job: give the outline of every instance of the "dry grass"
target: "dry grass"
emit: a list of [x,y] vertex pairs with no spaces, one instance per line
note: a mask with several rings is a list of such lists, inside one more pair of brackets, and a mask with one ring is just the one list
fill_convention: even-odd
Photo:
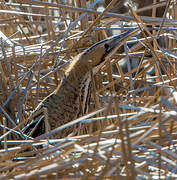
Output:
[[[104,179],[177,179],[177,124],[176,120],[177,114],[177,94],[176,85],[177,81],[176,64],[177,56],[176,51],[177,9],[175,0],[167,1],[159,5],[166,5],[166,16],[159,18],[138,17],[135,11],[130,7],[131,15],[123,15],[108,13],[109,7],[102,13],[97,12],[95,7],[89,10],[85,8],[90,6],[95,1],[77,0],[72,3],[60,4],[60,0],[53,1],[53,3],[29,0],[17,0],[12,3],[1,1],[0,6],[0,35],[1,39],[0,54],[0,108],[1,112],[0,119],[0,179],[58,179],[63,178]],[[25,136],[21,130],[29,119],[31,113],[42,99],[52,92],[59,84],[66,66],[74,56],[96,42],[108,37],[107,30],[111,30],[110,24],[121,21],[134,23],[126,23],[121,27],[117,25],[116,29],[127,29],[137,25],[142,35],[128,40],[136,42],[130,49],[124,46],[125,51],[115,53],[110,59],[92,79],[92,105],[90,105],[89,113],[65,125],[34,139],[30,137]],[[62,139],[50,139],[51,135],[68,127],[80,124],[81,129],[80,134]],[[127,66],[130,71],[126,72],[118,62],[123,58],[127,58]],[[165,48],[159,47],[156,37],[162,36],[166,46]],[[131,68],[131,62],[139,60],[139,65]],[[148,71],[153,67],[155,71],[154,75],[148,76]],[[153,25],[153,32],[148,30],[147,25]],[[151,6],[154,13],[156,6]]]

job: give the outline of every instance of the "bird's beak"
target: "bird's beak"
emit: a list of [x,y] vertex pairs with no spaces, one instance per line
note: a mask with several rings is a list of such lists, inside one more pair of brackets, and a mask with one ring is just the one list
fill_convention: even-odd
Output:
[[123,33],[122,33],[119,35],[113,36],[107,39],[106,38],[103,42],[106,49],[107,47],[106,53],[105,51],[104,60],[106,57],[106,59],[112,56],[126,41],[132,36],[136,34],[139,30],[140,29],[132,29],[127,31]]

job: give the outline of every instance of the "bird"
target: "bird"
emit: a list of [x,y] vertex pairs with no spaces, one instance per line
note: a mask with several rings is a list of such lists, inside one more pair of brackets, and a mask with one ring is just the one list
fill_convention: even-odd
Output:
[[[119,49],[129,38],[137,32],[137,29],[131,29],[118,35],[113,36],[106,39],[98,42],[85,50],[81,53],[74,57],[72,61],[64,73],[64,76],[60,83],[54,92],[53,92],[43,99],[32,113],[33,117],[32,121],[27,124],[23,129],[24,133],[34,138],[43,134],[46,132],[46,124],[44,114],[47,113],[47,116],[49,128],[48,131],[52,130],[79,117],[86,107],[86,103],[88,103],[86,99],[89,99],[90,94],[86,92],[86,95],[83,95],[84,91],[88,91],[91,83],[91,79],[89,79],[90,69],[89,60],[92,64],[93,69],[102,63],[103,63],[110,57],[112,53]],[[73,130],[72,126],[71,128],[65,130],[53,136],[56,138],[62,138],[68,136]],[[41,109],[46,109],[42,112]],[[82,107],[80,106],[83,102]]]

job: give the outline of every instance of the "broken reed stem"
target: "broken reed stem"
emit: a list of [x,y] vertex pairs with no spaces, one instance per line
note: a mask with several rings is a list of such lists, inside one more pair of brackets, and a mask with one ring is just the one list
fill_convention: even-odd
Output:
[[[93,178],[97,177],[104,178],[130,178],[143,177],[151,179],[155,177],[162,178],[174,177],[176,170],[176,154],[175,150],[177,135],[176,136],[177,125],[175,120],[176,114],[176,58],[175,54],[176,44],[174,36],[176,28],[175,7],[175,2],[171,1],[149,5],[144,10],[152,10],[153,17],[143,17],[123,15],[108,12],[109,6],[104,12],[99,12],[88,8],[94,1],[78,0],[79,5],[75,7],[75,1],[63,4],[58,0],[58,4],[40,1],[24,0],[20,7],[18,3],[1,3],[0,20],[0,35],[3,39],[0,53],[1,57],[0,88],[1,115],[0,119],[0,167],[0,179],[27,178],[39,178],[43,177],[52,178]],[[108,37],[108,30],[112,31],[107,19],[101,20],[102,17],[112,17],[127,22],[132,21],[139,22],[147,33],[144,38],[137,36],[128,40],[126,48],[132,43],[136,43],[130,48],[125,50],[125,53],[116,52],[100,70],[96,80],[90,63],[91,82],[93,86],[92,96],[95,104],[90,106],[92,112],[54,130],[50,131],[47,120],[47,112],[45,113],[46,125],[46,134],[34,139],[24,134],[21,129],[25,127],[27,122],[33,120],[31,113],[40,101],[53,91],[62,77],[58,70],[65,72],[65,68],[73,57],[98,41]],[[61,139],[48,139],[54,134],[69,127],[74,128],[78,123],[82,124],[80,131],[84,132],[85,127],[92,130],[87,134],[82,134]],[[159,8],[167,5],[165,11],[174,19],[168,19],[165,14],[163,18],[155,18]],[[154,36],[156,32],[159,37],[164,37],[166,44],[165,49],[159,47]],[[158,67],[162,66],[162,75],[156,67],[155,75],[149,75],[149,71],[157,66],[154,57],[158,60]],[[68,45],[73,44],[82,38],[79,48],[75,47],[68,53]],[[128,72],[121,63],[124,57],[128,57]],[[12,116],[8,106],[14,98],[15,102],[11,108],[16,116]],[[133,67],[133,62],[139,58],[139,67]],[[6,122],[10,121],[17,123],[10,128]],[[96,20],[90,19],[90,15],[98,16]],[[99,124],[96,131],[92,133],[95,124]],[[142,14],[143,8],[136,10]],[[155,28],[145,28],[153,24]],[[123,29],[129,29],[133,26],[127,26]],[[151,47],[146,46],[147,40]],[[104,37],[98,34],[104,32]],[[146,53],[150,50],[153,55]],[[152,35],[148,31],[154,30]],[[14,137],[9,139],[13,132]],[[81,37],[85,32],[87,36]],[[168,69],[163,71],[163,66]],[[19,119],[18,124],[15,119]]]

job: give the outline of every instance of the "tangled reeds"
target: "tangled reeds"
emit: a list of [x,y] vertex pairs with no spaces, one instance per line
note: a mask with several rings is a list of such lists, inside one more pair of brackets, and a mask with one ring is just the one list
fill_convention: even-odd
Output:
[[[154,4],[135,11],[132,6],[128,4],[129,14],[117,14],[110,11],[116,0],[111,1],[103,12],[97,10],[98,0],[52,1],[24,0],[7,1],[3,0],[0,3],[0,35],[1,39],[0,50],[0,166],[0,179],[62,179],[66,178],[87,179],[177,179],[177,124],[176,120],[177,114],[177,91],[176,87],[177,81],[176,65],[177,55],[176,39],[177,21],[176,0],[167,0],[158,3],[154,0]],[[63,73],[73,57],[95,43],[108,37],[111,31],[124,31],[132,28],[139,28],[139,34],[130,38],[118,52],[114,53],[92,78],[90,104],[87,113],[72,121],[65,124],[38,137],[33,138],[25,134],[22,130],[28,122],[32,120],[31,113],[46,96],[53,92],[63,77]],[[69,127],[73,127],[74,134],[61,139],[53,139],[52,135]],[[152,17],[138,16],[137,13],[152,9]],[[156,17],[156,11],[160,7],[164,7],[164,17]],[[77,127],[79,131],[75,132]]]

